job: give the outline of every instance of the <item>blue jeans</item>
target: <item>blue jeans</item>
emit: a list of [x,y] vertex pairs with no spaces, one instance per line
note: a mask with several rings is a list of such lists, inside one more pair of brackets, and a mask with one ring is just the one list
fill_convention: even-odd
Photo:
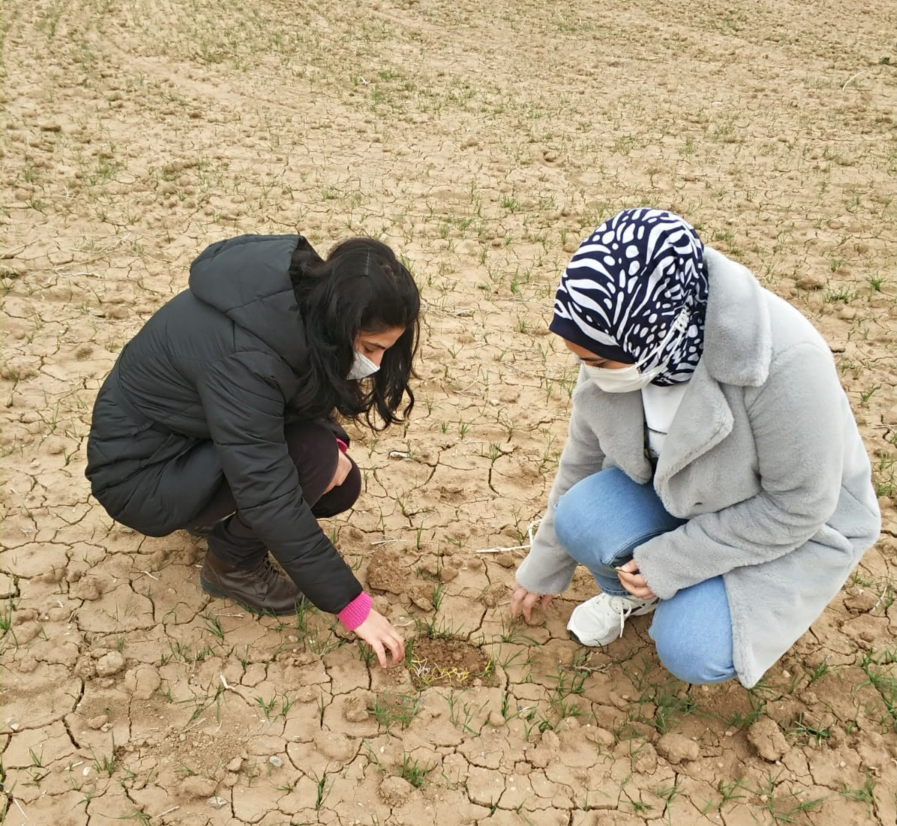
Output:
[[[585,478],[571,488],[558,502],[555,513],[555,531],[560,542],[571,557],[589,569],[602,591],[610,595],[629,595],[622,585],[614,568],[630,560],[638,546],[651,538],[681,526],[684,522],[666,511],[651,485],[638,485],[617,468],[611,468]],[[659,601],[649,632],[662,663],[674,676],[689,683],[708,684],[723,682],[736,676],[733,661],[732,629],[728,602],[722,578],[718,576],[679,591],[671,599]]]

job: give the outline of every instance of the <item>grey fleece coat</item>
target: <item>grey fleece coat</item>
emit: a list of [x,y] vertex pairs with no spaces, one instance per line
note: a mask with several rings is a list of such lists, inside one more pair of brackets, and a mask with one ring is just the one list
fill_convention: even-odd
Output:
[[[795,308],[763,288],[747,269],[708,247],[706,255],[709,283],[704,352],[671,426],[653,478],[653,486],[668,512],[688,522],[637,547],[634,556],[647,583],[661,600],[706,579],[722,575],[729,602],[733,630],[735,670],[742,684],[749,688],[808,629],[841,588],[863,554],[878,538],[881,520],[867,456],[825,340]],[[589,475],[614,465],[639,484],[652,483],[652,470],[644,454],[644,417],[640,393],[606,394],[582,373],[575,390],[569,432],[545,516],[517,576],[518,583],[533,593],[558,594],[569,586],[576,564],[556,539],[553,523],[554,504],[572,485]]]

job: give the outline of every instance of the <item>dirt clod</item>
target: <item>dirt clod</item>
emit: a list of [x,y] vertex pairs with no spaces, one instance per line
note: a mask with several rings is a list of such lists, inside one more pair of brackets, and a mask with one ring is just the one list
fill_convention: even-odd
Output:
[[675,765],[696,760],[700,755],[700,749],[696,742],[678,733],[667,733],[658,740],[656,745],[657,753],[669,762]]
[[379,790],[380,799],[389,806],[399,806],[403,804],[414,791],[414,787],[407,781],[401,777],[395,776],[391,776],[385,778],[381,784]]
[[179,794],[183,797],[196,799],[207,798],[213,795],[217,786],[217,782],[213,779],[196,775],[183,778],[178,787]]
[[101,677],[106,677],[114,675],[123,669],[125,662],[124,658],[120,652],[112,651],[101,656],[96,662],[95,667],[97,675]]
[[403,594],[407,584],[408,572],[407,567],[403,562],[401,557],[397,552],[387,549],[379,549],[372,556],[368,564],[367,579],[369,587],[375,590],[398,594]]

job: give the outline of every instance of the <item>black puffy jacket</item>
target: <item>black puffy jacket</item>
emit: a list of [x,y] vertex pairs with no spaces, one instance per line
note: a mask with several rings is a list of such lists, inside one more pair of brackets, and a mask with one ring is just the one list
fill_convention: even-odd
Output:
[[145,534],[160,537],[191,523],[225,476],[243,517],[309,599],[322,610],[338,614],[363,588],[320,527],[303,496],[284,438],[285,420],[303,420],[304,416],[290,404],[298,389],[306,358],[306,336],[288,272],[294,251],[309,243],[299,235],[265,236],[246,235],[211,245],[191,264],[189,288],[161,307],[123,350],[97,396],[89,439],[87,471],[94,495],[114,519]]

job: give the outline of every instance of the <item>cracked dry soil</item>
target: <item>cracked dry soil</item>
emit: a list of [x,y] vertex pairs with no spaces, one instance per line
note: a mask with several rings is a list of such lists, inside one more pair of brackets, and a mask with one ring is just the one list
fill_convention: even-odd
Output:
[[[648,824],[891,826],[897,819],[897,669],[895,589],[897,416],[895,385],[894,171],[886,150],[894,125],[894,4],[872,2],[608,4],[447,0],[287,3],[7,0],[3,17],[2,270],[2,472],[0,812],[6,826],[325,824],[380,826],[642,826]],[[624,206],[665,206],[691,219],[709,243],[749,266],[765,284],[806,312],[830,342],[874,465],[886,530],[829,610],[751,693],[734,684],[702,689],[676,682],[659,667],[642,617],[606,650],[584,651],[568,640],[563,626],[575,602],[594,593],[586,575],[530,627],[508,622],[506,601],[530,522],[541,515],[565,435],[573,368],[546,331],[552,293],[568,256],[595,224]],[[162,302],[185,287],[188,262],[210,242],[239,233],[299,231],[321,249],[352,233],[380,236],[406,257],[421,286],[426,312],[411,422],[379,436],[353,431],[353,451],[366,483],[355,512],[325,525],[384,611],[412,642],[407,665],[382,673],[354,639],[310,608],[285,621],[254,617],[200,593],[196,578],[204,549],[184,534],[149,540],[112,523],[87,493],[84,450],[92,398],[123,344]]]

